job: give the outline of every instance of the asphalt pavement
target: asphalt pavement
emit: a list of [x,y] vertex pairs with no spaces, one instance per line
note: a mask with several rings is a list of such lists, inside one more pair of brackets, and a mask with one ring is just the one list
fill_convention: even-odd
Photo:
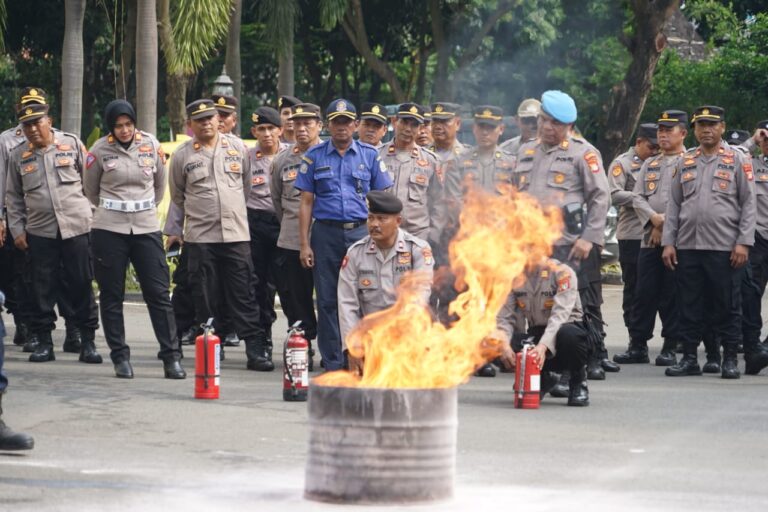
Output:
[[[0,454],[0,511],[176,511],[248,510],[277,511],[375,510],[379,508],[320,504],[302,499],[307,432],[306,404],[282,401],[280,365],[272,374],[246,371],[244,347],[227,349],[222,367],[221,398],[212,402],[193,399],[194,379],[166,381],[144,305],[127,305],[126,326],[136,377],[132,380],[115,379],[103,337],[96,341],[106,360],[101,366],[77,363],[77,355],[60,352],[64,326],[56,331],[57,361],[35,365],[6,337],[6,369],[12,386],[3,401],[6,423],[35,436],[35,450],[20,454]],[[591,404],[588,408],[565,407],[565,399],[546,398],[539,410],[516,410],[512,404],[513,374],[473,379],[459,389],[459,420],[455,499],[449,502],[401,508],[418,511],[501,510],[550,511],[570,510],[675,511],[768,511],[768,372],[727,382],[717,375],[672,379],[652,365],[624,365],[619,374],[609,374],[606,381],[589,383]],[[621,287],[607,286],[604,306],[610,354],[624,349],[627,341],[620,310]],[[281,314],[274,328],[279,348],[287,325]],[[194,373],[191,346],[184,364],[190,376]],[[651,360],[658,352],[660,341],[652,341]]]

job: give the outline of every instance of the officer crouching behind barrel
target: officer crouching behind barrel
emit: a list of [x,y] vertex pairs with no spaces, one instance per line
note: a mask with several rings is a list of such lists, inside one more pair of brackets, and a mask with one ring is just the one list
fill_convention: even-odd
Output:
[[509,368],[515,368],[515,354],[509,342],[519,351],[524,337],[533,336],[536,345],[531,351],[541,371],[541,385],[540,392],[541,398],[556,385],[559,377],[555,373],[570,372],[568,406],[589,406],[586,366],[590,352],[588,330],[583,321],[583,314],[576,274],[572,268],[550,257],[527,271],[525,283],[511,291],[505,304],[497,316],[497,332],[491,337],[501,340],[501,361]]

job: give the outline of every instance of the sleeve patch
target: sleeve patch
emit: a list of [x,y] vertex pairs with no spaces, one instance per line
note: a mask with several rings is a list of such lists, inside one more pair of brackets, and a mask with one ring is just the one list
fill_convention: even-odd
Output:
[[589,168],[591,172],[595,173],[599,172],[600,168],[598,160],[597,154],[591,151],[585,154],[584,158],[587,163]]
[[752,163],[750,162],[744,162],[742,166],[745,174],[748,180],[749,181],[753,181],[753,170]]
[[95,156],[91,153],[89,153],[91,152],[87,153],[86,162],[86,169],[88,169],[94,164],[96,160]]
[[622,165],[617,165],[613,168],[612,173],[614,177],[616,177],[620,176],[622,174],[623,170],[621,166]]

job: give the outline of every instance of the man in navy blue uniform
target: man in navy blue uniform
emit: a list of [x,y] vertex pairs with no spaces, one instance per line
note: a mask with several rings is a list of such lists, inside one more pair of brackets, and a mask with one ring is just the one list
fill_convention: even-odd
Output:
[[318,310],[318,345],[326,370],[339,370],[344,365],[338,319],[337,284],[342,261],[349,247],[367,234],[366,220],[369,212],[364,198],[370,190],[380,190],[390,188],[393,184],[375,147],[352,139],[358,124],[355,106],[347,100],[337,98],[326,109],[326,119],[331,138],[307,151],[303,158],[294,187],[302,192],[299,215],[300,259],[304,267],[313,269]]

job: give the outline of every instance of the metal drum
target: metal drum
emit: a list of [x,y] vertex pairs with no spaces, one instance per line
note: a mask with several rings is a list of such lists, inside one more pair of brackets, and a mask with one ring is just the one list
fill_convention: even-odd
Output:
[[407,503],[450,499],[453,494],[455,470],[457,427],[457,388],[437,389],[387,389],[311,386],[309,392],[309,454],[306,468],[305,497],[312,500],[339,503]]

